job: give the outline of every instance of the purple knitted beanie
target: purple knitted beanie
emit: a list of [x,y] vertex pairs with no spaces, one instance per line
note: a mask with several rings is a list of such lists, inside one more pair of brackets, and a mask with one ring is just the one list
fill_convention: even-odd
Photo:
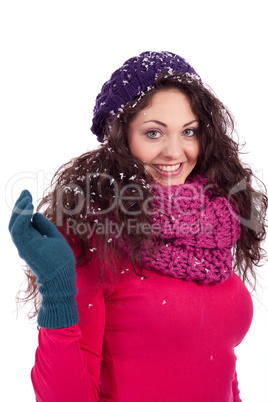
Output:
[[170,52],[165,51],[161,52],[151,52],[147,51],[126,61],[123,66],[116,70],[108,81],[104,83],[101,91],[97,97],[93,113],[93,123],[91,129],[94,134],[97,135],[98,141],[102,141],[104,131],[112,116],[128,103],[150,89],[159,74],[165,72],[172,74],[174,72],[187,73],[194,76],[198,79],[200,78],[193,68],[186,60],[179,56]]

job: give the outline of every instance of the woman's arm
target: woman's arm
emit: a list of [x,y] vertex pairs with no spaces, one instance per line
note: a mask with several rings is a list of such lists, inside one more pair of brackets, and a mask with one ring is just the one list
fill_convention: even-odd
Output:
[[37,402],[44,402],[91,401],[97,401],[99,392],[97,379],[90,378],[87,368],[85,357],[79,343],[81,336],[81,332],[78,325],[71,326],[73,327],[58,329],[45,329],[41,328],[39,332],[39,345],[36,352],[36,359],[31,375]]
[[235,379],[234,379],[232,384],[233,396],[233,402],[242,402],[241,398],[240,397],[240,392],[238,386],[237,373],[235,373]]
[[[95,263],[95,269],[89,264],[75,268],[75,255],[77,250],[72,250],[62,235],[54,225],[40,213],[33,214],[32,196],[26,189],[21,194],[14,207],[9,225],[11,235],[20,255],[26,262],[37,278],[42,299],[37,319],[38,323],[41,328],[39,334],[39,345],[36,352],[36,360],[32,373],[32,380],[38,401],[50,402],[55,401],[93,401],[97,400],[99,392],[98,384],[102,357],[102,347],[105,317],[104,299],[102,290],[99,286],[99,266]],[[89,311],[89,307],[93,306],[92,300],[95,307],[92,315]],[[78,323],[85,326],[85,331],[76,324]]]
[[[32,381],[37,400],[39,402],[68,402],[97,401],[99,394],[99,384],[102,356],[102,351],[105,323],[105,311],[104,292],[99,280],[99,269],[97,260],[94,258],[87,264],[76,267],[76,280],[77,294],[76,299],[79,315],[79,324],[70,327],[59,329],[47,329],[41,328],[39,331],[39,345],[36,352],[35,364],[32,370]],[[75,255],[77,255],[77,250],[73,249]]]

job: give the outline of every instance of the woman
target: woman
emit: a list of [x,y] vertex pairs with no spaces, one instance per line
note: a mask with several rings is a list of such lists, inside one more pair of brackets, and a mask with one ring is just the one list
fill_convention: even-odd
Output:
[[44,217],[40,212],[33,214],[31,195],[27,190],[23,191],[15,206],[9,226],[11,234],[21,256],[28,263],[29,294],[34,295],[39,327],[39,339],[32,379],[37,401],[205,401],[240,401],[235,365],[234,349],[246,335],[252,319],[252,303],[250,295],[243,282],[255,277],[255,268],[263,254],[261,243],[265,237],[265,213],[268,200],[263,193],[254,191],[251,185],[252,171],[240,163],[238,146],[231,137],[234,128],[231,115],[185,60],[170,52],[145,52],[124,63],[103,86],[95,105],[92,130],[101,143],[99,149],[87,153],[65,165],[56,173],[50,194],[44,198],[39,208],[44,208]]

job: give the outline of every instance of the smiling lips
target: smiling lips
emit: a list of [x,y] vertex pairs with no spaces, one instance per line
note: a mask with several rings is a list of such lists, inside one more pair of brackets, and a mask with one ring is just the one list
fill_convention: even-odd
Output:
[[155,170],[156,170],[163,176],[173,176],[178,174],[181,172],[183,165],[183,163],[178,163],[180,164],[172,165],[154,165]]
[[154,165],[159,169],[165,171],[172,172],[180,168],[181,164],[180,162],[179,164],[173,165]]

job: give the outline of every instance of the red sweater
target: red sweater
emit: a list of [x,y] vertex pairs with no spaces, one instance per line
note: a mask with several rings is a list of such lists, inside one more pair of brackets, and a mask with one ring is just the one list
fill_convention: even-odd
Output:
[[80,319],[79,324],[69,328],[57,329],[39,329],[39,345],[36,352],[36,361],[32,371],[32,381],[38,402],[80,402],[84,401],[127,402],[223,402],[240,401],[236,372],[236,359],[234,348],[242,341],[250,326],[253,313],[253,306],[249,292],[236,274],[221,284],[203,285],[166,276],[152,270],[144,270],[145,278],[135,274],[125,257],[124,268],[115,282],[107,280],[105,286],[99,282],[99,270],[97,258],[93,257],[90,263],[77,267],[77,301]]

